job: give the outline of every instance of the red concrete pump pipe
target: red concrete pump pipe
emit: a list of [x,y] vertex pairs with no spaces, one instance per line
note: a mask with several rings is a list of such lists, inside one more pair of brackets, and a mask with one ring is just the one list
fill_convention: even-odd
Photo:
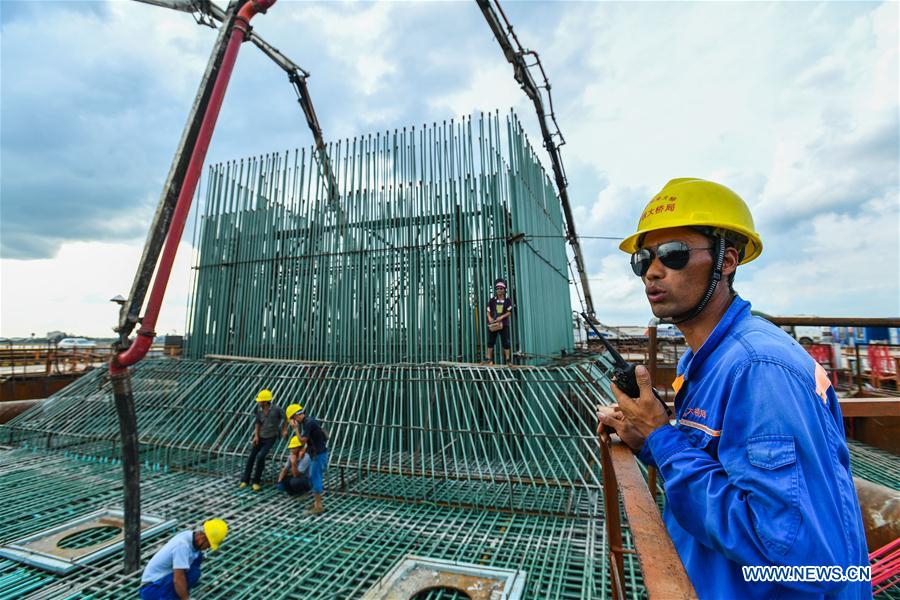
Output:
[[[135,406],[128,367],[140,361],[147,353],[153,341],[156,323],[179,244],[224,97],[241,43],[249,37],[251,19],[258,13],[265,13],[277,0],[249,0],[244,3],[234,2],[229,6],[229,16],[237,5],[242,7],[228,22],[217,40],[193,110],[182,143],[183,154],[190,157],[183,173],[171,181],[175,185],[181,180],[167,232],[155,221],[150,239],[154,240],[164,239],[158,261],[146,262],[148,255],[152,256],[149,239],[138,273],[136,282],[149,264],[156,262],[156,272],[137,336],[127,347],[111,358],[109,366],[110,379],[120,428],[124,482],[124,572],[135,572],[140,566],[140,461]],[[138,304],[146,286],[135,297]],[[196,130],[196,137],[187,132]]]
[[277,0],[249,0],[238,12],[213,90],[178,198],[171,225],[162,251],[144,315],[136,338],[126,350],[118,354],[110,363],[110,373],[115,374],[138,362],[146,355],[152,344],[155,333],[155,327],[176,254],[220,110],[241,43],[245,40],[250,30],[249,22],[257,13],[265,13]]

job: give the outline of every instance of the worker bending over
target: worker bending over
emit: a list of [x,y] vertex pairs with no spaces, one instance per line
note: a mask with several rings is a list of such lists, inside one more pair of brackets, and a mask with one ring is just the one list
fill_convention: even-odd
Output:
[[307,415],[304,407],[299,407],[291,417],[290,422],[297,436],[305,446],[310,459],[310,479],[314,501],[309,513],[316,515],[321,514],[324,510],[322,503],[324,476],[327,469],[328,459],[327,436],[320,424],[314,417]]
[[309,476],[310,459],[305,450],[305,446],[295,434],[290,440],[288,447],[290,453],[278,477],[277,488],[291,495],[301,495],[310,491],[312,486]]
[[143,600],[189,600],[190,590],[196,586],[200,578],[203,558],[202,552],[206,550],[216,551],[228,533],[228,527],[224,520],[212,519],[204,522],[201,528],[180,532],[173,537],[153,555],[144,570],[141,579],[140,595]]
[[[678,326],[690,346],[677,367],[674,426],[652,393],[648,370],[636,368],[641,397],[632,399],[613,386],[619,407],[597,409],[600,422],[615,429],[623,441],[640,454],[639,458],[661,472],[667,498],[664,521],[699,598],[869,598],[873,592],[868,581],[853,581],[856,567],[868,565],[861,514],[850,470],[849,458],[838,399],[824,370],[784,331],[765,320],[751,315],[750,304],[735,293],[732,286],[736,268],[760,256],[762,244],[747,206],[740,197],[724,186],[700,179],[675,179],[646,205],[635,233],[619,244],[630,255],[633,272],[642,278],[653,314]],[[850,576],[841,580],[747,582],[742,566],[826,566]]]
[[259,392],[256,397],[256,407],[254,413],[254,433],[251,441],[252,449],[245,466],[239,488],[245,488],[250,483],[252,470],[252,491],[259,491],[267,455],[278,439],[279,433],[283,437],[287,437],[287,424],[284,411],[272,403],[272,391],[265,389]]
[[507,286],[505,280],[498,278],[494,283],[495,295],[490,298],[486,308],[486,315],[488,326],[486,358],[488,364],[493,365],[494,348],[498,337],[500,338],[505,364],[511,365],[510,352],[511,344],[510,340],[511,318],[513,307],[511,299],[507,297]]

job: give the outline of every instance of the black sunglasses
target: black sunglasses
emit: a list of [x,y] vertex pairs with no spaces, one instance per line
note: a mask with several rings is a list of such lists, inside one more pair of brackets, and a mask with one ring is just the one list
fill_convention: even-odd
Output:
[[689,263],[690,252],[700,250],[709,250],[709,247],[701,248],[691,248],[685,242],[675,241],[660,244],[654,248],[642,248],[631,254],[631,264],[634,274],[640,277],[645,275],[656,256],[665,267],[676,270],[682,269]]

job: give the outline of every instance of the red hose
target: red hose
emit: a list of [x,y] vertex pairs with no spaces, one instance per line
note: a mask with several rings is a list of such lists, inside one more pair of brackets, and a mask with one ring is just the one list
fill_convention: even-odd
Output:
[[147,305],[137,336],[129,347],[110,361],[110,374],[120,373],[143,358],[151,347],[155,333],[155,326],[177,251],[208,149],[240,46],[250,31],[249,21],[257,14],[266,12],[277,0],[250,0],[243,5],[235,19],[234,25],[207,108],[176,204],[171,223],[159,261]]

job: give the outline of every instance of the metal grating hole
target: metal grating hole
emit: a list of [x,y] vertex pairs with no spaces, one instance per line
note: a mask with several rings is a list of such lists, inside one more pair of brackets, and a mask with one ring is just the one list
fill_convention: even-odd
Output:
[[[124,545],[123,537],[124,517],[122,510],[112,509],[103,509],[96,512],[78,517],[64,523],[31,534],[0,546],[0,557],[9,559],[60,574],[65,574],[78,567],[92,562],[121,550]],[[141,538],[150,537],[170,528],[176,523],[148,515],[141,515]]]
[[64,549],[78,549],[90,547],[110,540],[118,536],[121,531],[120,527],[109,525],[105,525],[82,530],[62,538],[56,543],[57,547]]
[[408,600],[471,600],[471,596],[465,592],[456,588],[442,586],[438,586],[419,591]]
[[407,555],[362,596],[363,600],[491,600],[498,598],[509,600],[518,600],[522,599],[527,575],[524,571],[493,567],[485,565]]

